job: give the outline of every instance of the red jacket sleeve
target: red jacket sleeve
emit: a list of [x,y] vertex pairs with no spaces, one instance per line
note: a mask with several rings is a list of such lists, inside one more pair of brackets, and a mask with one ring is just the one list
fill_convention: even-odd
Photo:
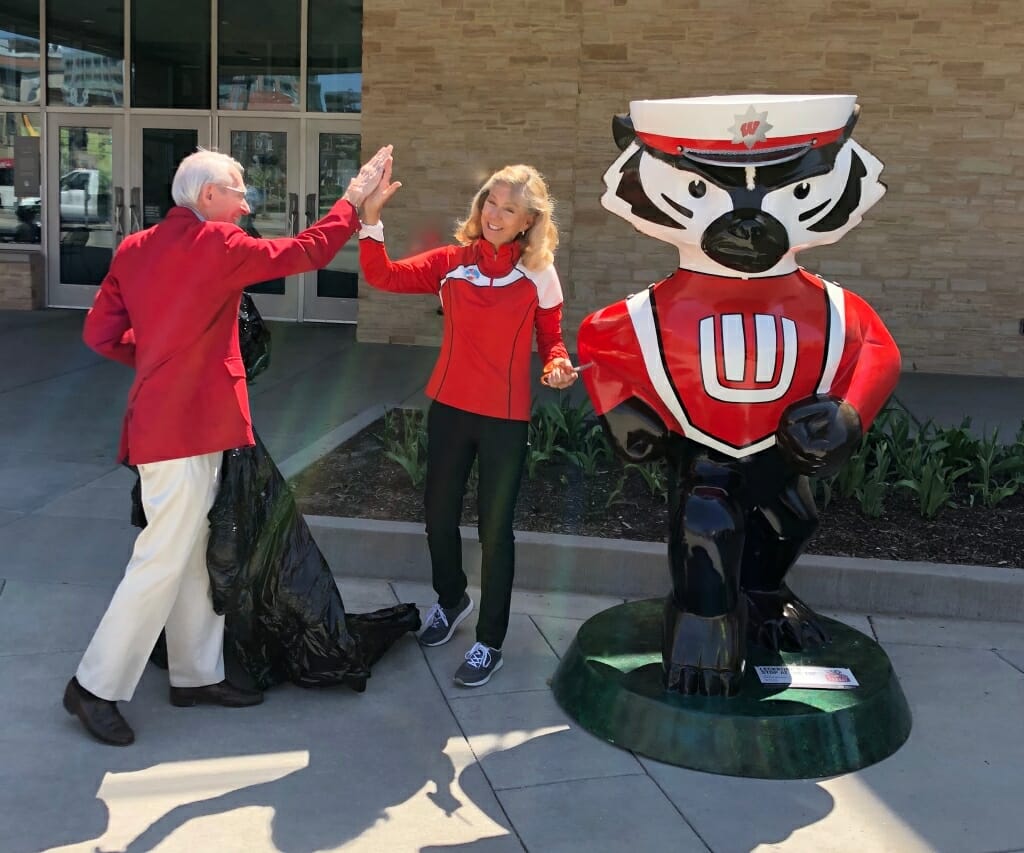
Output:
[[121,296],[117,275],[116,257],[111,270],[103,280],[85,320],[83,331],[83,340],[91,348],[102,355],[131,367],[135,367],[135,338],[126,309]]
[[438,293],[445,275],[449,272],[452,252],[458,247],[445,246],[427,251],[397,262],[390,259],[385,248],[382,225],[364,226],[359,239],[360,263],[364,275],[369,285],[384,291],[404,293]]
[[356,209],[347,200],[339,200],[325,216],[294,237],[274,238],[254,238],[236,225],[229,223],[212,223],[220,227],[209,231],[215,240],[223,240],[227,250],[224,272],[224,286],[230,290],[239,290],[255,282],[307,272],[325,267],[360,226]]
[[562,304],[547,308],[537,308],[535,315],[535,322],[538,350],[542,365],[546,365],[554,358],[569,358],[563,339],[561,326],[562,312]]

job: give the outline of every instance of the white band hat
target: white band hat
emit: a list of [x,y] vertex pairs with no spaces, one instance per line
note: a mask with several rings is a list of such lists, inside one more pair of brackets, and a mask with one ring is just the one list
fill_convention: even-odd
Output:
[[630,102],[630,117],[636,137],[647,146],[673,156],[685,156],[696,161],[716,165],[761,166],[790,161],[813,149],[844,141],[851,133],[857,112],[856,95],[782,95],[752,94],[635,101]]

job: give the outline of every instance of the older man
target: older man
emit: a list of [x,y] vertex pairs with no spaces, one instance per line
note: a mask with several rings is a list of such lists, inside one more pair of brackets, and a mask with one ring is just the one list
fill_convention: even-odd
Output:
[[188,706],[200,703],[237,707],[259,704],[263,695],[227,683],[223,669],[223,619],[212,608],[205,557],[208,532],[207,515],[215,496],[223,450],[254,444],[244,370],[239,348],[237,317],[243,287],[263,280],[301,273],[325,266],[359,226],[357,208],[378,183],[392,150],[386,145],[360,171],[328,214],[296,237],[267,240],[254,239],[233,223],[249,211],[240,163],[223,153],[200,150],[181,161],[171,188],[176,205],[160,224],[123,240],[86,319],[82,338],[97,352],[136,369],[121,433],[120,458],[139,468],[147,526],[139,535],[123,578],[64,696],[64,707],[79,718],[94,737],[112,745],[132,744],[135,735],[115,704],[131,699],[160,630],[166,629],[171,705]]

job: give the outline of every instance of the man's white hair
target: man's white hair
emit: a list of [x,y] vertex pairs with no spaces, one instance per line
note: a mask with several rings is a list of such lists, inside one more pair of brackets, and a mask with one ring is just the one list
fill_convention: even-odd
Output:
[[232,183],[232,169],[237,169],[240,174],[244,174],[244,167],[236,160],[227,154],[213,150],[209,150],[199,147],[197,151],[184,158],[179,165],[174,177],[171,190],[172,197],[176,204],[195,207],[198,203],[203,185],[210,183],[228,185]]

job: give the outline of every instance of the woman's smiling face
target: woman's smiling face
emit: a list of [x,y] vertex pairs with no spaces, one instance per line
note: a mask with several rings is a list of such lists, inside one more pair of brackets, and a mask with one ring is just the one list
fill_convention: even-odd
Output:
[[522,194],[520,190],[514,190],[506,184],[496,183],[490,190],[484,199],[481,210],[481,226],[482,236],[495,247],[499,247],[514,240],[518,235],[531,227],[535,217],[523,204]]

